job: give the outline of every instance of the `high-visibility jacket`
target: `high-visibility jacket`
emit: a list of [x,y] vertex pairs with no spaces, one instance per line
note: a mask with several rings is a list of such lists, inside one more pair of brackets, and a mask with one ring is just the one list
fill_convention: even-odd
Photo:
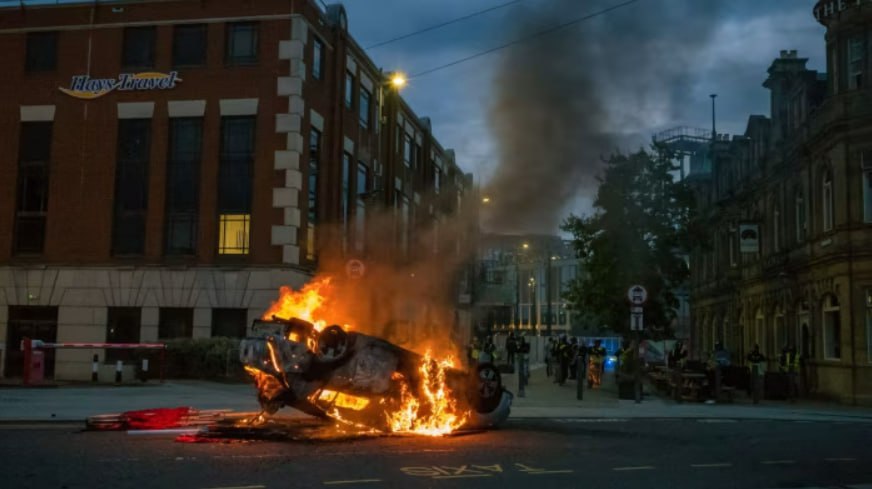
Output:
[[782,372],[786,372],[793,373],[798,372],[800,367],[800,355],[795,352],[788,351],[782,353],[780,357],[780,368]]

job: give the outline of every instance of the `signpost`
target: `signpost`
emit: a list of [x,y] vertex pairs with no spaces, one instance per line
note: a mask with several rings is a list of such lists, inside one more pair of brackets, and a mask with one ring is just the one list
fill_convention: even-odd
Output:
[[634,385],[635,399],[636,403],[641,403],[641,358],[639,358],[640,332],[644,330],[643,309],[643,305],[647,302],[648,294],[644,286],[640,285],[632,285],[627,292],[627,298],[631,304],[630,313],[630,330],[634,332],[635,344],[635,348],[637,357],[634,370]]

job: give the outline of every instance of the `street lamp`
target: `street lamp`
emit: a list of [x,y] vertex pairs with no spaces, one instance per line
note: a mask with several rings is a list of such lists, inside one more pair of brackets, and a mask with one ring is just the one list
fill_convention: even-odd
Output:
[[491,197],[485,196],[482,199],[482,203],[486,204],[490,203],[491,199],[489,198]]
[[407,83],[407,78],[402,72],[396,72],[391,75],[390,80],[390,85],[396,89],[400,89],[404,88]]

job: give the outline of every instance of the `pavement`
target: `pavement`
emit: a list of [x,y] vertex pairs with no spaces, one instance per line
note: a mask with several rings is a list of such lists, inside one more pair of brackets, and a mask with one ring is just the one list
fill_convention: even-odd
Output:
[[[736,402],[729,404],[678,403],[647,394],[642,403],[637,404],[632,400],[618,400],[616,383],[612,374],[606,373],[601,388],[591,390],[584,386],[583,400],[576,400],[576,381],[567,381],[566,385],[559,386],[546,376],[543,366],[533,366],[524,398],[519,396],[517,376],[503,374],[503,385],[515,394],[511,417],[525,419],[601,418],[636,419],[682,418],[703,419],[764,419],[793,421],[840,420],[872,423],[872,409],[807,402],[795,403],[765,401],[759,405],[753,405],[739,393]],[[113,413],[150,408],[188,406],[198,409],[222,409],[244,412],[259,411],[253,385],[197,381],[170,381],[160,384],[113,386],[89,384],[51,388],[0,388],[0,423],[61,421],[79,422],[91,415]],[[281,413],[286,416],[305,416],[291,409],[284,409]]]

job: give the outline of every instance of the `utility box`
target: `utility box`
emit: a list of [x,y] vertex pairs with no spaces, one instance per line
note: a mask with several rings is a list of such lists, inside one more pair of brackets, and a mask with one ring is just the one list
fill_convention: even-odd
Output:
[[45,353],[40,350],[35,350],[31,352],[29,365],[24,365],[28,375],[26,377],[30,383],[34,384],[43,382],[45,369]]

